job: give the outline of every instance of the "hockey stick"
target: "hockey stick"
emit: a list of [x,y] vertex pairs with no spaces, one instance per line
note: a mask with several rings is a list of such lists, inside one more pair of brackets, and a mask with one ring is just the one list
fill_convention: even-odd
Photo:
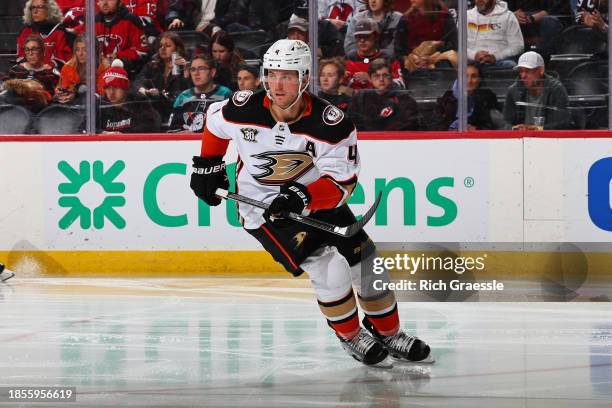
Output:
[[[350,225],[342,227],[331,224],[324,221],[290,212],[285,216],[294,221],[337,235],[344,237],[351,237],[361,230],[374,214],[381,200],[382,193],[378,193],[374,203],[362,217],[360,220]],[[268,209],[269,204],[218,188],[215,193],[219,197],[229,200],[245,203],[264,210]]]

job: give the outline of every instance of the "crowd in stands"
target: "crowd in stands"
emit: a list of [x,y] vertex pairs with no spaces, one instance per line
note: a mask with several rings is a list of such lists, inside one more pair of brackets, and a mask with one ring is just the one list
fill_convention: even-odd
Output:
[[[236,90],[261,90],[260,64],[264,52],[276,39],[287,38],[309,42],[308,0],[95,0],[96,68],[97,131],[106,133],[153,132],[202,132],[206,119],[206,109],[212,102],[228,99]],[[585,87],[571,85],[577,74],[607,71],[608,4],[605,0],[475,0],[467,2],[467,129],[559,129],[607,126],[607,78],[587,78],[596,84],[588,90],[588,103],[584,102]],[[337,106],[354,121],[359,130],[455,130],[459,129],[458,101],[462,97],[457,80],[458,60],[458,0],[318,0],[317,39],[318,72],[312,73],[318,96]],[[83,110],[88,89],[86,78],[87,53],[85,0],[21,0],[19,18],[23,23],[11,53],[11,65],[0,72],[0,114],[3,106],[19,105],[37,117],[51,104]],[[606,109],[599,122],[583,118]]]

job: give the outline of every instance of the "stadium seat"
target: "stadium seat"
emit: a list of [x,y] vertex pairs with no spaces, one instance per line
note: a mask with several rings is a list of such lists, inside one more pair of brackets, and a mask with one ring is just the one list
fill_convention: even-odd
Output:
[[0,28],[3,33],[18,33],[22,30],[23,26],[23,20],[21,16],[15,17],[17,16],[6,15],[0,14]]
[[23,134],[29,134],[31,129],[30,128],[32,117],[32,113],[23,107],[16,105],[0,105],[0,134],[8,135]]
[[567,28],[560,33],[554,44],[554,48],[553,55],[582,54],[596,54],[606,52],[607,48],[607,45],[604,38],[588,27],[581,25],[574,25]]
[[405,75],[406,88],[416,100],[420,102],[425,99],[434,101],[452,86],[453,82],[457,79],[457,72],[451,68],[448,69],[438,68],[439,69],[427,70],[426,69],[413,71],[412,73]]
[[16,54],[0,54],[0,77],[2,77],[2,74],[7,74],[11,67],[12,68],[16,63],[16,58],[17,58]]
[[568,93],[570,106],[571,108],[580,109],[585,117],[585,128],[592,129],[607,128],[608,124],[608,61],[588,61],[580,64],[571,70],[568,76],[564,81]]
[[0,54],[16,54],[17,48],[17,39],[18,33],[0,33]]
[[236,48],[243,50],[250,50],[254,52],[260,48],[264,44],[270,43],[272,41],[272,37],[270,33],[262,31],[247,31],[243,32],[234,32],[228,33],[234,42]]
[[43,134],[76,134],[83,133],[85,121],[85,109],[81,107],[58,105],[50,105],[41,111],[35,119],[33,127],[34,133]]
[[208,52],[210,41],[210,37],[202,32],[192,31],[175,31],[182,39],[184,43],[188,58],[190,59],[195,53],[204,54]]

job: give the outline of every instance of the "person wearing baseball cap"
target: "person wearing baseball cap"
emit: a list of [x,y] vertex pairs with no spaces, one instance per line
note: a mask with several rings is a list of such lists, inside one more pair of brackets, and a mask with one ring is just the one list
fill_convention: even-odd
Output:
[[559,80],[545,72],[545,65],[543,57],[535,51],[528,51],[521,55],[515,68],[518,73],[518,77],[514,84],[510,86],[507,92],[504,107],[504,118],[508,126],[515,130],[569,129],[568,97],[566,89]]
[[289,19],[287,31],[287,39],[298,40],[308,43],[308,34],[309,28],[307,20],[294,14]]
[[[378,24],[374,19],[366,17],[359,20],[355,21],[353,34],[357,44],[357,49],[356,53],[350,55],[345,65],[345,77],[342,84],[356,90],[367,89],[372,87],[368,70],[370,62],[380,58],[385,58],[385,56],[379,48],[380,29]],[[393,59],[389,61],[394,83],[396,87],[404,87],[403,79],[401,73],[401,66],[398,60]]]
[[106,133],[142,133],[159,131],[161,120],[159,114],[153,108],[149,100],[144,98],[138,99],[129,93],[130,87],[130,82],[127,71],[124,69],[123,62],[119,59],[115,59],[109,68],[102,75],[104,90],[104,95],[101,102],[97,128],[99,132]]

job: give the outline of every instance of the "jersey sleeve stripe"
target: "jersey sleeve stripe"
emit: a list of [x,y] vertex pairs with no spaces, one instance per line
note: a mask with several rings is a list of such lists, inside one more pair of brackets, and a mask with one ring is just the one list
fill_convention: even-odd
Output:
[[347,191],[332,179],[327,177],[322,177],[307,186],[308,191],[312,199],[307,208],[310,210],[316,210],[336,208],[342,203],[347,195]]
[[205,128],[202,138],[201,157],[207,157],[222,156],[226,153],[230,140],[220,138],[215,135],[207,128]]

